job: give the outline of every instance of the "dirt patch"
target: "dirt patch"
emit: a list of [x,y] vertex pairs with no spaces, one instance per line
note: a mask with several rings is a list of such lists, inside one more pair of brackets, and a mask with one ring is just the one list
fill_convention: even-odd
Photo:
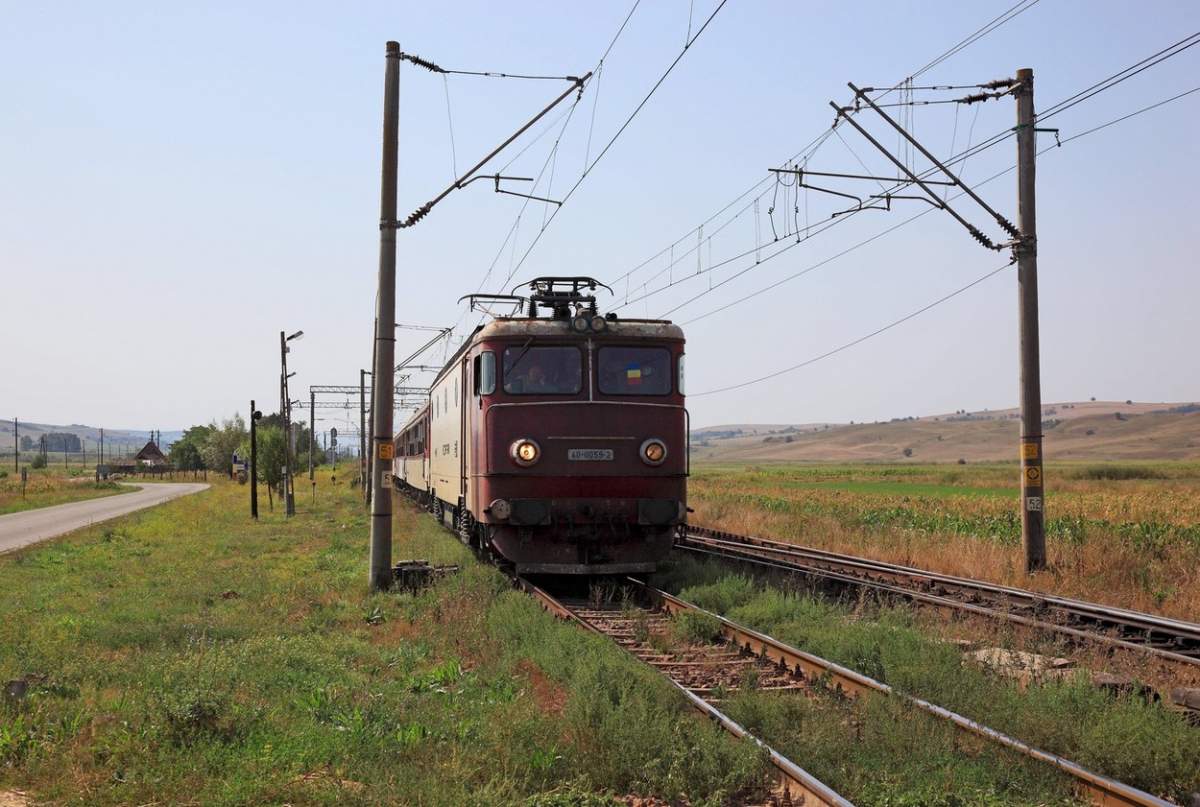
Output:
[[545,714],[557,717],[563,713],[568,697],[565,690],[546,676],[544,672],[532,661],[524,659],[517,665],[517,669],[529,680],[531,694],[538,708]]
[[29,797],[25,792],[17,790],[12,790],[8,791],[0,791],[0,807],[29,807],[32,803]]
[[391,620],[372,627],[370,633],[371,644],[385,646],[394,646],[415,638],[419,635],[419,631],[414,624],[405,620]]

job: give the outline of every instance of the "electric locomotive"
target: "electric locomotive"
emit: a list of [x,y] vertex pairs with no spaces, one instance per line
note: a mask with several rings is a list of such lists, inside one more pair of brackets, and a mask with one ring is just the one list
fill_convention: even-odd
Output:
[[476,330],[439,373],[431,386],[429,400],[395,436],[394,484],[419,498],[466,542],[503,557],[520,573],[587,574],[651,573],[668,551],[687,514],[688,420],[684,394],[684,334],[678,326],[666,320],[628,319],[598,312],[595,291],[605,285],[585,277],[543,277],[530,282],[527,295],[470,295],[470,306],[515,302],[517,314],[496,317]]

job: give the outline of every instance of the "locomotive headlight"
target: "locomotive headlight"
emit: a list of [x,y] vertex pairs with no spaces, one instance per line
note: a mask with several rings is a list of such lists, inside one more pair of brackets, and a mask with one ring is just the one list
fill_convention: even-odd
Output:
[[667,456],[667,449],[665,443],[661,440],[657,438],[652,438],[645,441],[642,445],[640,451],[641,458],[646,464],[654,466],[661,465]]
[[591,317],[590,323],[590,327],[593,332],[600,333],[604,332],[607,328],[608,324],[606,319],[602,315],[596,314]]
[[510,448],[510,455],[515,463],[521,466],[526,467],[531,466],[539,460],[540,456],[540,448],[536,442],[531,439],[526,438],[522,438],[513,442]]
[[579,314],[572,318],[571,326],[574,331],[578,333],[586,333],[589,327],[589,320],[587,316],[583,314]]

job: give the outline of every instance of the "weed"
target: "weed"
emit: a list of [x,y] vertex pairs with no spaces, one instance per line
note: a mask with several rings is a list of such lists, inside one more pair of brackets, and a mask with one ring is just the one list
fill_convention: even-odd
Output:
[[720,620],[710,614],[692,611],[687,611],[677,614],[673,619],[671,625],[673,634],[678,642],[690,644],[710,644],[718,640],[721,635],[721,625]]

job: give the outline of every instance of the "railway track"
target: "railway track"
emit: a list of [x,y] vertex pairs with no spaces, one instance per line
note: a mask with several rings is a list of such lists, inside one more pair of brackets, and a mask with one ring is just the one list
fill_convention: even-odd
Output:
[[[736,691],[748,681],[756,679],[760,689],[801,689],[806,685],[766,659],[743,655],[738,647],[721,645],[692,648],[682,652],[664,653],[654,647],[649,637],[661,632],[668,617],[662,610],[644,605],[597,603],[585,598],[558,598],[524,578],[517,577],[517,585],[536,599],[547,611],[611,639],[628,652],[665,675],[696,709],[735,736],[752,740],[765,750],[779,782],[778,788],[770,803],[780,805],[825,805],[829,807],[854,807],[851,803],[807,771],[752,735],[717,707],[723,693]],[[642,584],[631,579],[627,584],[648,591]]]
[[[637,605],[596,602],[586,598],[557,598],[524,578],[516,578],[519,586],[539,600],[548,611],[607,637],[640,660],[660,671],[686,696],[693,706],[739,737],[751,736],[717,708],[724,695],[748,686],[765,691],[793,691],[802,697],[816,686],[830,686],[851,698],[870,693],[902,699],[916,708],[953,724],[959,729],[1053,767],[1073,780],[1081,796],[1097,806],[1136,805],[1143,807],[1169,807],[1171,802],[1091,771],[1060,756],[1033,747],[1017,739],[934,704],[897,692],[887,685],[835,663],[800,650],[630,578],[623,583],[636,594]],[[767,750],[781,780],[782,803],[842,805],[851,804],[811,774],[754,737],[750,737]],[[687,612],[703,613],[720,624],[721,643],[666,653],[648,638],[662,631],[669,616]]]
[[737,560],[798,573],[854,587],[865,588],[927,605],[956,610],[1033,627],[1080,640],[1124,648],[1182,664],[1200,666],[1200,625],[1150,614],[939,573],[756,537],[739,535],[702,527],[689,526],[675,548],[692,553]]

